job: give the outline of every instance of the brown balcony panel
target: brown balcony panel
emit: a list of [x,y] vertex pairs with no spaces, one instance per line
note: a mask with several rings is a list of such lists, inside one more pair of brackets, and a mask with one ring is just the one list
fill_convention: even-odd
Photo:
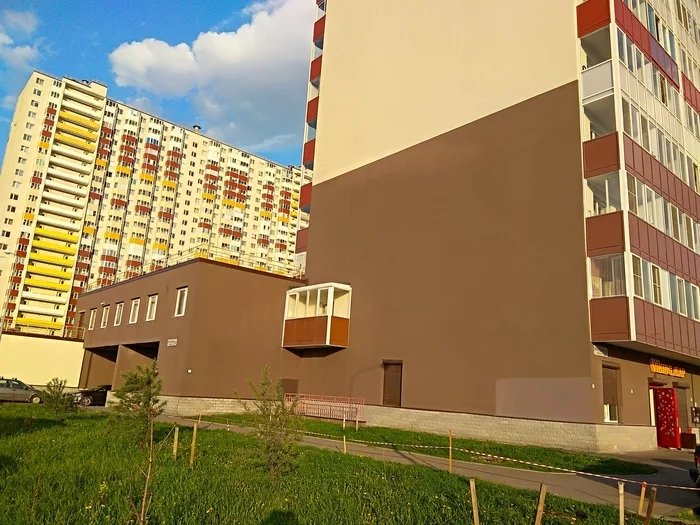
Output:
[[329,341],[331,346],[336,347],[348,347],[349,331],[349,319],[340,317],[333,316],[331,320],[330,337]]
[[309,211],[311,203],[312,195],[312,183],[307,183],[301,187],[300,196],[300,200],[299,204],[301,209],[304,211]]
[[301,229],[297,231],[296,244],[296,253],[306,252],[308,245],[308,232],[309,228],[304,228],[306,229]]
[[629,306],[627,296],[617,297],[595,298],[590,300],[590,312],[591,338],[592,342],[630,341],[630,334]]
[[321,74],[322,64],[322,60],[323,56],[319,56],[311,62],[310,71],[310,81],[313,83],[317,83],[319,78]]
[[616,133],[597,138],[583,143],[584,178],[592,177],[620,170],[620,158],[619,147]]
[[309,101],[307,105],[307,109],[306,122],[315,127],[315,124],[318,114],[319,97],[315,97],[315,98]]
[[347,347],[348,343],[348,338],[349,320],[344,318],[336,317],[331,317],[330,338],[330,344],[326,344],[326,333],[328,326],[328,317],[324,316],[307,318],[286,320],[283,346],[287,348],[309,348],[332,347]]
[[586,231],[587,253],[589,257],[618,253],[624,252],[625,246],[623,216],[623,212],[617,212],[608,214],[586,218]]
[[608,0],[588,0],[577,6],[577,21],[578,37],[580,38],[606,26],[611,22],[610,6]]
[[317,139],[313,139],[304,144],[303,149],[303,162],[305,166],[310,169],[313,167],[313,163],[315,154],[315,140]]
[[316,43],[318,47],[322,47],[322,41],[325,31],[325,27],[326,17],[325,15],[320,18],[315,22],[313,32],[313,39],[314,43]]

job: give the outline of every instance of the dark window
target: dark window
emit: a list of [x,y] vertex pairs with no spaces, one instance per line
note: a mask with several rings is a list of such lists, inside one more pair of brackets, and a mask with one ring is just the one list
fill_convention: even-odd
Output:
[[604,422],[619,422],[619,396],[618,391],[619,369],[610,367],[603,366],[603,393],[604,415]]
[[398,362],[385,362],[384,367],[383,405],[388,406],[401,407],[402,374],[402,363]]
[[687,432],[689,427],[688,406],[686,392],[686,388],[675,388],[676,392],[678,411],[678,422],[681,432]]

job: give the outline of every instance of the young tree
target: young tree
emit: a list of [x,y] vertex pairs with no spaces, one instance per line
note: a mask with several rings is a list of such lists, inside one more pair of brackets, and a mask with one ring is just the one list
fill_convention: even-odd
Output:
[[148,438],[149,428],[153,420],[164,411],[166,402],[159,399],[163,382],[158,377],[157,364],[154,360],[150,367],[137,366],[136,371],[127,371],[122,373],[124,382],[121,388],[115,390],[113,394],[116,399],[111,405],[117,414],[128,422],[139,442],[144,443]]
[[297,454],[296,443],[300,440],[300,435],[297,431],[299,419],[296,412],[297,398],[290,403],[285,402],[285,394],[280,379],[274,384],[270,376],[269,367],[265,367],[262,373],[260,384],[256,385],[251,379],[247,381],[253,395],[252,409],[245,401],[241,401],[246,412],[253,415],[256,423],[257,435],[262,443],[261,456],[272,476],[279,476],[294,466]]
[[63,419],[67,413],[75,409],[75,405],[71,394],[65,392],[67,380],[60,380],[54,377],[47,385],[45,390],[42,395],[42,399],[46,407],[53,413],[56,420],[58,421]]

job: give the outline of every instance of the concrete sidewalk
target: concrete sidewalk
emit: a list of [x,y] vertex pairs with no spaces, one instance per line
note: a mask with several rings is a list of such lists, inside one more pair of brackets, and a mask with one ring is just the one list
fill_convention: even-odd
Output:
[[[547,483],[549,493],[585,502],[618,505],[618,489],[616,481],[571,474],[541,472],[454,460],[453,473],[460,475],[500,483],[523,489],[538,490],[541,483]],[[627,479],[667,485],[693,486],[687,470],[692,464],[692,453],[681,451],[659,450],[645,453],[617,455],[618,459],[650,464],[658,468],[658,473],[650,476],[623,476]],[[448,471],[448,459],[422,454],[347,442],[347,453],[372,458],[381,461],[421,465]],[[670,516],[685,508],[692,508],[700,505],[700,497],[697,492],[673,489],[658,488],[654,515]],[[312,446],[342,452],[344,447],[342,441],[304,436],[302,443]],[[625,487],[625,506],[636,513],[640,492],[640,485],[627,483]],[[252,429],[202,421],[199,429],[220,429],[249,434]],[[160,416],[160,421],[192,427],[196,420],[176,417]],[[647,488],[647,499],[650,492]]]

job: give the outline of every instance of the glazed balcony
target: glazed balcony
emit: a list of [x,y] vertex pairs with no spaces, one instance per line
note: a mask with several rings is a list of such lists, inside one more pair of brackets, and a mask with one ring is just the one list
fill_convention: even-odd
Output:
[[326,16],[325,15],[316,21],[314,25],[313,36],[313,41],[316,47],[322,50],[323,48],[325,29]]
[[322,65],[322,60],[323,56],[319,56],[311,62],[310,71],[310,82],[314,87],[318,88],[320,84],[321,71]]
[[316,140],[313,139],[304,144],[303,151],[303,162],[304,166],[308,169],[313,169],[315,153],[315,144]]
[[307,183],[301,187],[300,197],[299,204],[301,211],[308,213],[311,207],[312,189],[312,183]]
[[310,127],[315,129],[316,127],[318,113],[319,97],[317,96],[308,102],[307,107],[306,122]]
[[335,283],[325,283],[316,285],[293,289],[287,292],[285,316],[283,332],[283,347],[292,350],[315,349],[340,349],[348,347],[351,297],[351,286]]

